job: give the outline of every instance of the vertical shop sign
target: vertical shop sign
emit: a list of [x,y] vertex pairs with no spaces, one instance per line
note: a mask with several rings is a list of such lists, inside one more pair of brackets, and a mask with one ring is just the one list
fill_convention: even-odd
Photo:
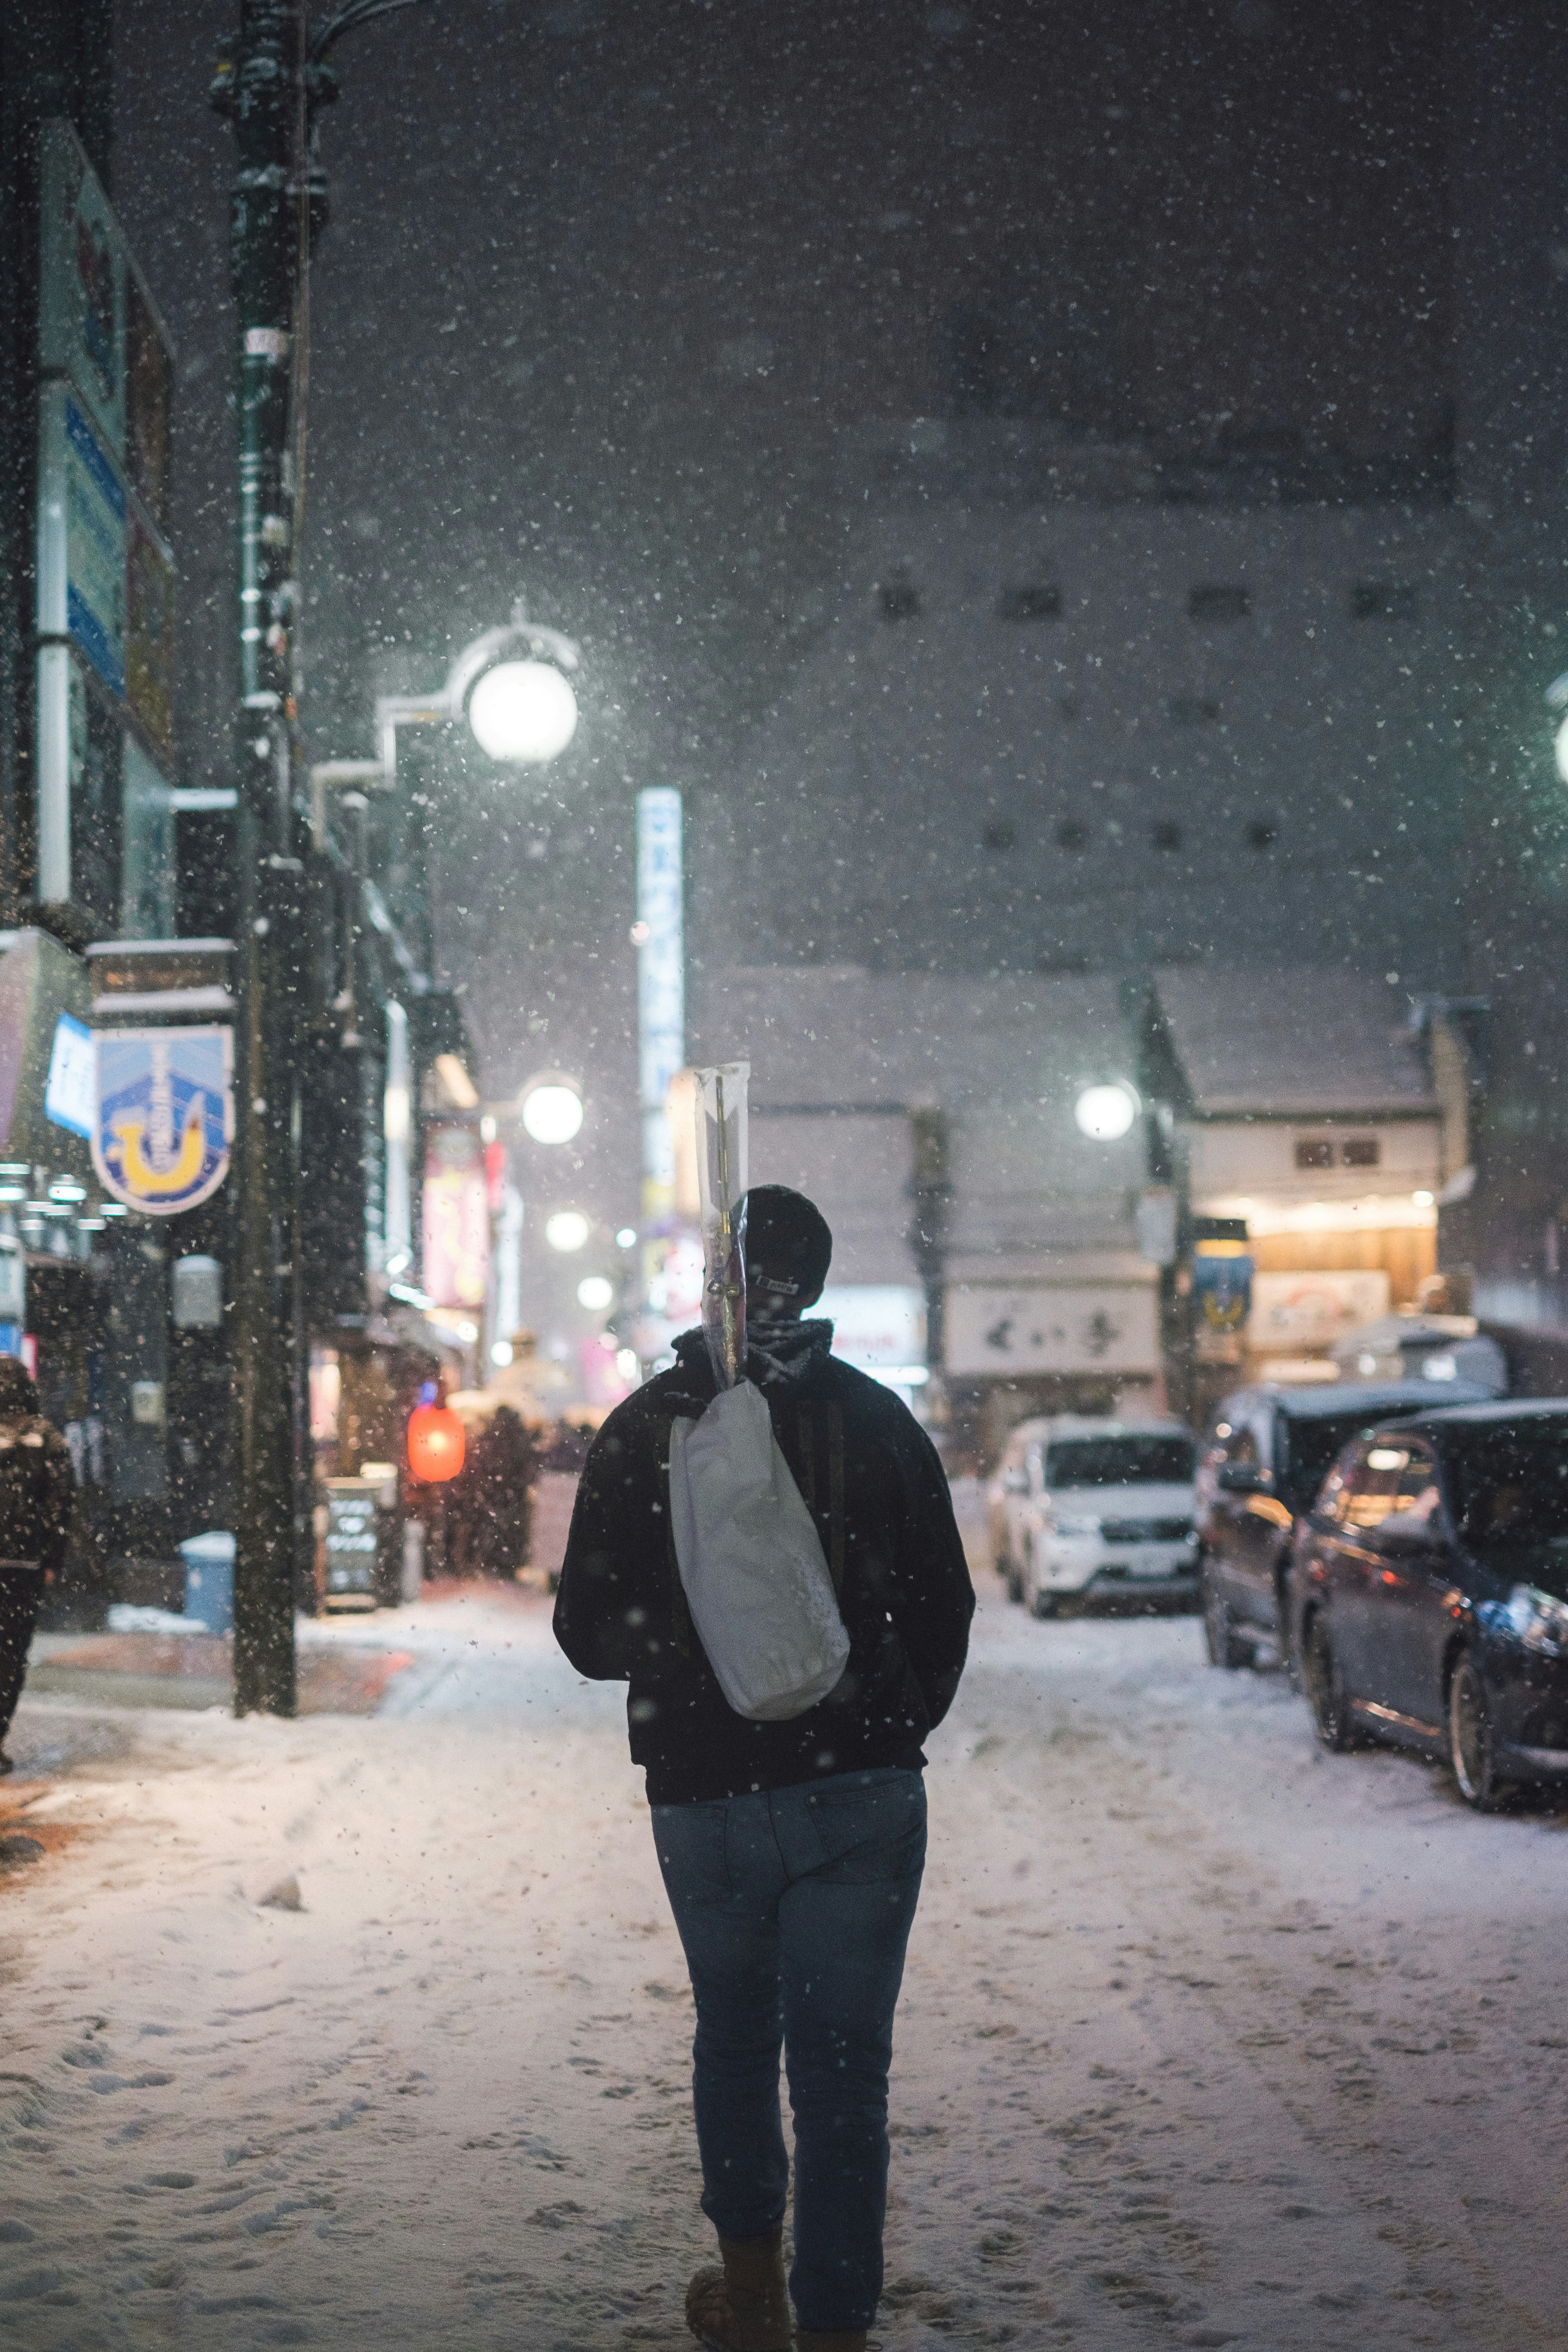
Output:
[[68,122],[55,119],[43,127],[40,146],[40,223],[39,357],[43,373],[69,380],[86,402],[117,457],[123,453],[125,426],[125,293],[127,272],[124,243],[108,199]]
[[123,697],[126,547],[126,497],[110,456],[84,407],[68,387],[58,385],[47,388],[43,400],[37,541],[37,628],[41,636],[74,643],[115,697]]
[[639,1078],[644,1215],[647,1220],[668,1214],[672,1204],[675,1171],[666,1107],[670,1083],[685,1060],[681,794],[676,789],[657,787],[641,790],[637,796],[637,932],[638,964]]
[[133,268],[126,277],[125,443],[126,466],[131,484],[160,531],[167,528],[173,352],[161,321]]
[[174,729],[174,568],[172,555],[132,506],[127,516],[125,532],[124,635],[123,656],[124,690],[129,706],[156,749],[166,756],[172,754]]
[[449,1308],[481,1309],[487,1297],[489,1223],[487,1180],[482,1147],[474,1129],[453,1125],[434,1127],[427,1134],[423,1197],[423,1232],[422,1287],[435,1307]]

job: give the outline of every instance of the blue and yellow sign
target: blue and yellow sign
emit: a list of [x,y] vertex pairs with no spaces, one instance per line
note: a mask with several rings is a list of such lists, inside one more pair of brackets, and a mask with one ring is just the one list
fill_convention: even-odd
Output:
[[1201,1330],[1222,1334],[1239,1333],[1250,1315],[1254,1261],[1243,1244],[1199,1244],[1192,1264],[1192,1292]]
[[97,1034],[97,1106],[91,1142],[94,1168],[107,1192],[128,1206],[153,1216],[176,1214],[210,1198],[227,1172],[233,1135],[232,1039],[227,1027],[103,1031]]

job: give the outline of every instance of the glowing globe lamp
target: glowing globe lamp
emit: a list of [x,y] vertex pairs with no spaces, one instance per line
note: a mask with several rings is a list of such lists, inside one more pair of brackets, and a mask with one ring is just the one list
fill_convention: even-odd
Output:
[[555,1082],[544,1082],[532,1086],[523,1096],[521,1116],[524,1129],[534,1141],[547,1145],[562,1145],[574,1139],[583,1127],[584,1108],[581,1098],[573,1087]]
[[460,1417],[449,1406],[440,1403],[421,1403],[413,1410],[407,1426],[408,1464],[414,1475],[424,1483],[441,1483],[455,1477],[462,1469],[466,1454],[466,1438]]
[[1129,1132],[1141,1107],[1140,1097],[1131,1086],[1121,1082],[1091,1086],[1080,1091],[1074,1107],[1075,1123],[1085,1136],[1096,1141],[1118,1140]]
[[578,717],[576,699],[565,677],[550,664],[532,660],[501,661],[481,674],[469,697],[467,712],[469,726],[481,749],[494,761],[517,765],[544,765],[559,755],[574,739]]
[[585,1246],[591,1230],[588,1220],[579,1212],[567,1210],[555,1213],[547,1219],[545,1225],[545,1237],[550,1248],[564,1254],[574,1252]]

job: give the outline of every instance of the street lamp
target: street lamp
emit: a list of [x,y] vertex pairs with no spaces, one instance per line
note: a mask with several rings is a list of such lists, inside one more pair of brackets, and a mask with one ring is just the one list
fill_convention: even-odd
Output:
[[499,662],[480,677],[468,697],[468,718],[471,731],[487,755],[499,762],[524,765],[545,765],[565,750],[575,732],[578,714],[575,697],[563,674],[547,663],[531,659]]
[[427,697],[392,696],[379,698],[374,708],[384,780],[389,788],[395,782],[396,731],[401,725],[437,725],[466,720],[481,750],[502,764],[524,767],[546,765],[566,749],[576,730],[578,705],[568,677],[580,667],[580,649],[571,638],[528,621],[522,599],[515,601],[510,623],[484,632],[456,656],[442,688]]
[[524,1129],[533,1141],[547,1146],[563,1145],[574,1139],[584,1124],[584,1106],[577,1082],[563,1074],[546,1071],[527,1081],[519,1095],[519,1114]]
[[1089,1086],[1079,1094],[1074,1108],[1075,1123],[1089,1139],[1105,1142],[1120,1139],[1129,1132],[1142,1106],[1137,1091],[1124,1080]]

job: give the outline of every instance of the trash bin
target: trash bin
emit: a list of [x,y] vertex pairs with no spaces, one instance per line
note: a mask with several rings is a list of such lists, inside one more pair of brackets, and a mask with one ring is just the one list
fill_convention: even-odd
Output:
[[177,1545],[185,1568],[184,1614],[214,1633],[232,1633],[234,1622],[233,1590],[236,1539],[229,1532],[206,1531]]

